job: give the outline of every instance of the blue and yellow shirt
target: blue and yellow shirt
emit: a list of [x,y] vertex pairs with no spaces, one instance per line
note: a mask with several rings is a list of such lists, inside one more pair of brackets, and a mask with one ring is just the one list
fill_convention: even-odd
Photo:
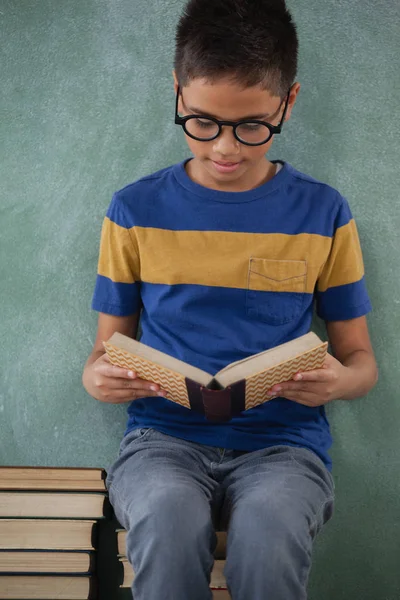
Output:
[[[363,262],[356,226],[347,202],[336,190],[297,171],[287,162],[269,182],[247,192],[226,192],[209,189],[192,181],[186,173],[184,161],[136,181],[117,192],[113,197],[103,224],[97,277],[92,306],[96,311],[125,317],[142,309],[142,342],[208,372],[212,375],[230,363],[286,342],[309,331],[314,307],[321,318],[327,321],[346,320],[365,315],[371,308],[365,284]],[[129,418],[126,433],[137,427],[151,427],[167,434],[204,444],[249,451],[280,444],[299,446],[312,450],[330,467],[329,449],[331,438],[324,407],[312,408],[279,397],[243,413],[226,423],[210,423],[201,415],[159,396],[134,400],[128,407]]]

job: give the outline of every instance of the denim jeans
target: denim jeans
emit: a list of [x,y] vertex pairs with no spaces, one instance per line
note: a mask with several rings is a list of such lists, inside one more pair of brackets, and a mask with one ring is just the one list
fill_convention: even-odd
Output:
[[332,476],[318,457],[307,449],[280,445],[250,452],[219,448],[191,442],[167,435],[150,428],[132,430],[121,442],[119,457],[108,472],[107,485],[117,519],[127,531],[127,556],[136,573],[132,589],[134,600],[211,600],[212,596],[209,586],[216,540],[215,530],[227,530],[227,554],[224,574],[233,600],[306,600],[307,584],[310,571],[313,539],[332,514],[334,487]]

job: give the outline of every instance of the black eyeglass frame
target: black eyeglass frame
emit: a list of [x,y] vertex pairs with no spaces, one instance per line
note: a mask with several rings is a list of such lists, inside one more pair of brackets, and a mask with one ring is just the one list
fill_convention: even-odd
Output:
[[[179,85],[177,89],[176,99],[175,124],[180,125],[188,136],[197,141],[207,142],[216,139],[221,134],[222,126],[232,126],[235,138],[241,143],[248,146],[258,146],[263,145],[269,142],[273,136],[281,133],[283,125],[289,104],[289,102],[291,87],[289,90],[286,99],[284,111],[280,123],[276,126],[264,121],[258,120],[246,120],[246,119],[235,122],[231,121],[220,121],[213,117],[202,115],[189,115],[181,118],[178,114],[178,108],[180,89]],[[270,132],[270,136],[263,142],[253,143],[243,141],[238,135],[236,130],[240,125],[245,124],[260,124],[266,126]],[[198,119],[207,119],[216,123],[218,127],[218,131],[216,135],[206,139],[195,136],[188,131],[186,127],[187,120]]]

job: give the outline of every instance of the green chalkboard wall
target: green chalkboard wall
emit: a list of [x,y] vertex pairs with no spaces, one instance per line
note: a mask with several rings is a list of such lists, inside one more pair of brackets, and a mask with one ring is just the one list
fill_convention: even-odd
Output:
[[[97,317],[90,309],[102,220],[113,192],[127,183],[189,156],[181,131],[173,125],[174,99],[171,74],[175,26],[184,0],[0,0],[0,301],[0,463],[5,464],[108,466],[113,459],[124,431],[126,407],[101,404],[88,397],[81,384],[81,371],[94,339]],[[332,404],[328,409],[335,441],[332,453],[337,491],[336,515],[318,539],[311,581],[311,600],[399,600],[400,594],[400,408],[398,382],[400,363],[400,243],[399,160],[400,34],[400,4],[398,0],[288,0],[299,28],[301,47],[299,80],[303,86],[292,118],[271,151],[271,158],[283,158],[298,168],[338,188],[348,198],[357,221],[364,252],[368,286],[375,310],[368,319],[380,369],[380,383],[366,399]]]

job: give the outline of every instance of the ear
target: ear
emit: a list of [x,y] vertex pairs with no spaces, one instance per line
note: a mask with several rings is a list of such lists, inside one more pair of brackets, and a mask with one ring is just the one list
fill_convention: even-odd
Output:
[[[177,77],[175,70],[172,71],[172,72],[174,83],[174,92],[175,98],[177,93],[179,85]],[[182,113],[182,107],[181,98],[179,98],[178,103],[178,113]]]
[[285,117],[285,121],[287,121],[290,119],[292,111],[296,102],[298,94],[299,94],[301,87],[300,82],[295,82],[297,83],[294,83],[290,91],[289,102],[287,112]]
[[172,71],[172,72],[174,83],[174,89],[175,95],[176,95],[178,87],[178,82],[175,70]]

